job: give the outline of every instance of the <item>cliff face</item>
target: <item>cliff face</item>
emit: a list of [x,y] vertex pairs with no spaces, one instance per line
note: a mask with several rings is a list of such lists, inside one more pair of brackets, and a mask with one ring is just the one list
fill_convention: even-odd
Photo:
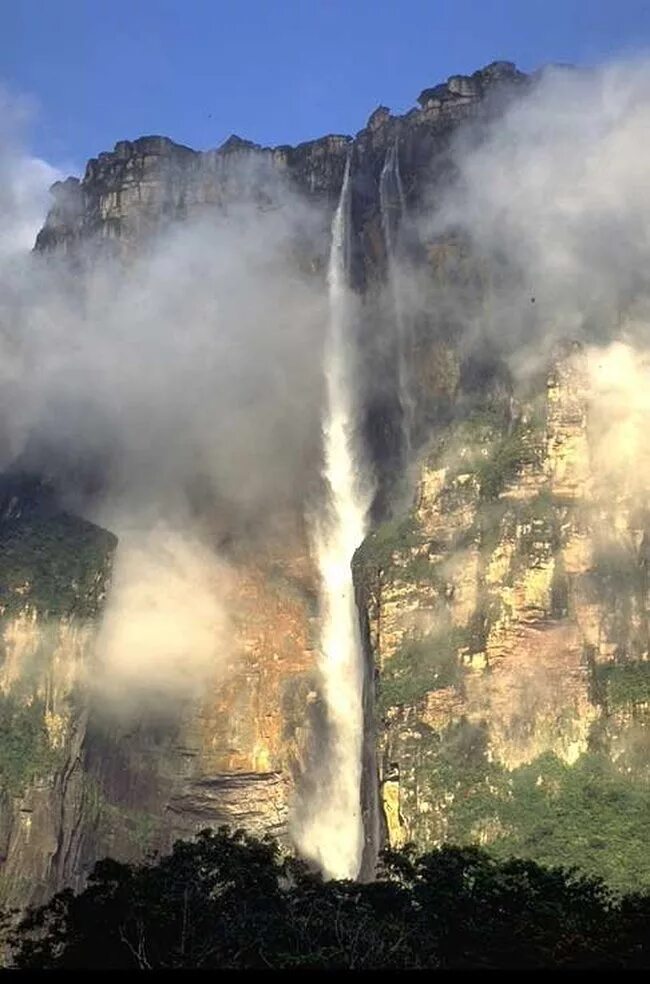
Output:
[[[378,747],[383,834],[392,844],[479,841],[502,853],[526,854],[551,863],[577,863],[628,887],[647,881],[648,686],[647,539],[642,490],[610,475],[600,463],[592,379],[582,349],[565,349],[540,379],[521,391],[463,353],[446,286],[466,281],[480,300],[481,280],[459,241],[425,241],[415,233],[404,244],[424,295],[409,368],[414,397],[413,444],[419,457],[416,504],[391,518],[404,464],[395,352],[379,328],[385,321],[387,259],[380,186],[387,155],[396,146],[405,208],[412,216],[442,193],[453,168],[449,144],[465,120],[498,114],[503,99],[531,83],[512,64],[497,63],[469,77],[458,76],[421,94],[418,108],[398,118],[380,106],[357,137],[331,136],[296,147],[262,148],[233,136],[217,151],[196,152],[159,136],[124,142],[89,162],[84,177],[54,185],[55,203],[35,244],[42,257],[62,254],[79,267],[106,250],[124,260],[174,225],[250,200],[260,209],[281,206],[287,192],[331,209],[339,194],[347,157],[352,154],[352,279],[360,296],[359,331],[368,377],[361,380],[365,441],[377,476],[376,527],[355,557],[354,572],[369,661],[376,669],[376,707],[367,693],[364,798],[368,829],[364,872],[372,868],[373,739]],[[318,586],[302,517],[292,516],[280,537],[233,548],[228,604],[234,629],[225,673],[211,681],[200,700],[181,700],[174,709],[116,719],[96,698],[91,684],[97,626],[108,596],[115,537],[61,510],[43,490],[27,485],[6,494],[0,524],[4,655],[0,675],[3,720],[1,817],[3,892],[16,905],[39,900],[65,884],[79,885],[98,856],[141,857],[150,847],[165,850],[176,837],[222,822],[286,838],[290,815],[323,721],[316,666]],[[304,263],[319,277],[329,245],[326,236]]]
[[87,707],[80,698],[86,673],[92,664],[93,644],[107,589],[116,538],[109,533],[59,510],[49,490],[33,480],[4,480],[0,489],[0,538],[2,542],[2,594],[0,611],[2,624],[2,667],[0,677],[0,699],[2,710],[2,738],[0,746],[2,857],[0,884],[4,901],[20,905],[29,900],[44,900],[55,885],[78,880],[79,829],[84,819],[83,747],[88,723]]
[[577,864],[624,888],[640,887],[649,878],[644,846],[647,835],[648,769],[648,614],[646,489],[629,478],[629,462],[603,472],[602,421],[585,352],[573,345],[557,356],[545,381],[519,401],[485,402],[461,423],[451,424],[422,463],[415,507],[403,518],[378,528],[356,554],[356,575],[368,620],[370,645],[378,670],[382,795],[388,839],[394,846],[412,840],[425,847],[447,842],[478,842],[503,855],[516,854],[548,863]]
[[293,780],[300,768],[306,739],[305,709],[314,695],[313,645],[309,635],[313,600],[309,593],[309,573],[294,555],[284,564],[281,550],[275,555],[273,570],[242,565],[233,586],[236,637],[224,683],[215,683],[199,701],[185,701],[171,710],[116,717],[92,687],[97,665],[98,630],[110,589],[111,569],[117,541],[112,534],[61,510],[51,489],[32,477],[3,478],[0,494],[2,661],[0,676],[1,739],[0,744],[0,888],[4,903],[18,905],[42,901],[64,885],[79,886],[98,857],[140,858],[147,849],[167,850],[175,838],[222,824],[285,837]]
[[[399,155],[406,197],[415,206],[439,170],[449,166],[446,154],[449,139],[462,121],[471,117],[482,107],[486,112],[489,99],[526,84],[528,78],[509,63],[495,63],[469,77],[457,76],[419,95],[420,107],[402,116],[394,116],[384,107],[379,107],[356,137],[331,135],[293,147],[265,148],[232,135],[218,150],[196,151],[155,135],[117,143],[112,152],[104,152],[89,161],[82,181],[71,177],[52,186],[55,203],[36,241],[37,251],[72,251],[111,241],[117,250],[126,250],[161,232],[167,224],[205,215],[243,200],[252,200],[262,207],[271,205],[282,187],[333,205],[340,191],[346,159],[352,151],[358,282],[366,282],[368,270],[384,267],[385,253],[379,206],[379,178],[389,147],[399,138]],[[276,179],[276,190],[269,186],[271,176]]]

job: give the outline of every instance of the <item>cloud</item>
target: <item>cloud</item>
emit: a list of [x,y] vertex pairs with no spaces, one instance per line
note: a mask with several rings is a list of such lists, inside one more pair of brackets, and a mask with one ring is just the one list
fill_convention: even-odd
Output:
[[454,178],[421,225],[425,239],[433,241],[457,234],[471,245],[476,270],[487,278],[483,305],[473,305],[461,289],[454,297],[456,315],[465,328],[469,346],[487,338],[496,344],[515,366],[525,366],[532,353],[545,351],[561,336],[605,342],[617,335],[622,319],[647,307],[650,260],[650,183],[650,148],[646,139],[650,124],[650,61],[641,59],[633,62],[610,64],[591,71],[552,67],[540,73],[524,94],[511,101],[502,114],[460,132],[453,146]]
[[216,682],[224,674],[232,649],[232,637],[226,601],[230,583],[228,569],[211,550],[186,531],[176,531],[159,524],[146,531],[123,531],[117,555],[111,592],[97,644],[97,661],[89,682],[93,690],[122,713],[149,707],[157,710],[200,697],[207,684]]
[[62,176],[56,167],[30,154],[24,148],[24,134],[33,110],[30,102],[13,95],[0,85],[0,217],[0,264],[17,254],[30,250],[49,206],[49,187]]
[[[323,216],[292,195],[265,164],[243,166],[231,196],[218,208],[167,229],[126,259],[87,250],[83,271],[68,266],[63,258],[19,253],[18,240],[43,222],[38,176],[44,173],[14,139],[6,139],[2,159],[12,249],[0,254],[0,466],[47,475],[68,507],[118,534],[115,576],[99,644],[102,692],[128,704],[160,692],[195,697],[232,647],[226,601],[229,559],[236,548],[255,562],[255,546],[303,515],[306,502],[319,488],[322,347],[327,309],[323,278],[313,274],[322,245]],[[14,133],[14,123],[5,118],[2,133]]]

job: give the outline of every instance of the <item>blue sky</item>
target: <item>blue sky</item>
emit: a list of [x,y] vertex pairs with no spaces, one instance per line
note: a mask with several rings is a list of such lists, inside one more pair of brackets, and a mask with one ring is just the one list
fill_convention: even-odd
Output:
[[112,147],[117,140],[158,132],[198,148],[216,147],[232,132],[264,144],[295,143],[331,132],[357,132],[379,102],[400,113],[412,106],[421,89],[456,73],[468,73],[494,59],[513,60],[526,71],[552,60],[588,64],[650,48],[650,0],[373,0],[0,0],[0,82],[12,91],[33,98],[38,109],[31,127],[31,151],[54,163],[81,168],[87,158]]

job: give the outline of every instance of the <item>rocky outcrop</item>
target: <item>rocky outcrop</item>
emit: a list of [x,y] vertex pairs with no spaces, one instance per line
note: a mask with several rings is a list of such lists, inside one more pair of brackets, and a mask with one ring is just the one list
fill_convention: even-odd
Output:
[[[389,150],[396,146],[406,209],[412,214],[429,201],[433,189],[439,195],[454,172],[450,144],[460,124],[477,116],[490,117],[531,80],[508,62],[495,62],[467,77],[455,76],[421,95],[420,106],[398,117],[379,106],[356,136],[330,135],[298,145],[266,148],[232,135],[217,150],[195,151],[158,135],[118,142],[113,150],[89,161],[83,178],[54,185],[55,204],[38,236],[35,249],[41,254],[62,253],[81,265],[92,262],[98,251],[125,256],[159,237],[167,227],[224,213],[234,203],[248,202],[261,209],[281,207],[291,195],[332,210],[339,196],[347,157],[352,155],[352,217],[351,276],[355,287],[365,295],[358,331],[369,379],[361,381],[365,439],[378,476],[377,515],[385,511],[394,474],[402,467],[395,355],[378,323],[386,319],[380,309],[387,262],[380,203],[380,178]],[[326,221],[321,238],[301,245],[296,252],[309,271],[322,275],[329,247]],[[425,374],[443,353],[436,336],[423,332],[415,366]],[[433,247],[414,238],[408,245],[416,264],[428,262],[426,250]],[[371,384],[376,377],[387,381],[381,390]],[[436,410],[440,402],[432,392],[430,401]]]
[[[175,837],[221,821],[286,836],[290,807],[306,765],[311,732],[322,711],[315,665],[316,576],[310,565],[304,530],[297,530],[280,543],[240,550],[232,565],[234,582],[229,603],[235,625],[233,656],[224,677],[209,687],[203,699],[183,707],[172,720],[141,719],[117,725],[74,683],[79,712],[69,736],[64,739],[65,759],[48,777],[50,832],[33,825],[32,842],[12,848],[15,871],[36,872],[36,855],[54,858],[38,870],[38,888],[13,893],[24,902],[65,883],[79,884],[97,856],[138,857],[146,847],[166,848]],[[380,212],[379,179],[389,149],[397,142],[408,207],[415,209],[429,184],[449,169],[448,143],[457,125],[526,79],[509,63],[495,63],[464,81],[457,76],[420,99],[421,106],[401,117],[380,106],[355,138],[333,135],[292,147],[264,148],[233,135],[217,150],[198,152],[157,135],[117,143],[113,150],[89,161],[82,180],[71,178],[52,187],[55,203],[36,241],[37,253],[63,255],[80,266],[94,261],[98,251],[123,256],[146,249],[167,227],[225,212],[234,203],[248,202],[259,208],[281,206],[288,194],[332,207],[338,198],[347,157],[353,154],[353,280],[366,293],[371,311],[373,290],[381,291],[386,259]],[[379,470],[388,476],[394,456],[389,445],[396,442],[396,393],[388,391],[365,397],[368,443]],[[369,828],[376,825],[373,741],[368,733],[365,752],[364,810]],[[370,365],[387,358],[370,316],[362,343]],[[438,379],[437,367],[450,361],[449,353],[438,345],[427,360],[423,352],[418,364]],[[63,661],[72,680],[74,661],[86,665],[91,651],[75,656],[70,641]],[[369,833],[363,871],[371,872],[378,837]],[[310,265],[321,270],[329,245],[325,234]],[[23,623],[19,620],[9,630],[18,648]],[[453,388],[433,400],[452,398]],[[4,673],[10,674],[11,656],[7,657]],[[27,785],[25,797],[37,795]],[[35,585],[41,574],[29,573]]]

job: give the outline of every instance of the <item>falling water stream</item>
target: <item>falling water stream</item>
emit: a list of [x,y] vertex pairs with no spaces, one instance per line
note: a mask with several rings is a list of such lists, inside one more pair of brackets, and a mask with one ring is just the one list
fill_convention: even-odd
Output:
[[381,220],[387,259],[387,278],[392,300],[395,320],[397,363],[397,383],[401,410],[404,451],[408,454],[411,444],[414,409],[409,373],[411,338],[410,329],[405,308],[404,287],[401,280],[399,266],[400,231],[405,211],[405,197],[399,167],[398,144],[396,140],[387,151],[379,182]]
[[365,536],[368,495],[362,476],[362,457],[357,446],[353,371],[355,352],[352,294],[348,282],[350,219],[350,162],[348,158],[338,205],[333,219],[327,281],[329,298],[329,327],[325,349],[326,402],[323,425],[324,477],[328,494],[326,516],[318,523],[313,543],[321,580],[321,669],[329,739],[321,754],[327,757],[326,768],[320,767],[320,785],[301,838],[303,850],[317,861],[329,877],[354,878],[359,873],[364,840],[361,804],[361,781],[364,722],[363,702],[364,664],[351,568],[352,556]]

